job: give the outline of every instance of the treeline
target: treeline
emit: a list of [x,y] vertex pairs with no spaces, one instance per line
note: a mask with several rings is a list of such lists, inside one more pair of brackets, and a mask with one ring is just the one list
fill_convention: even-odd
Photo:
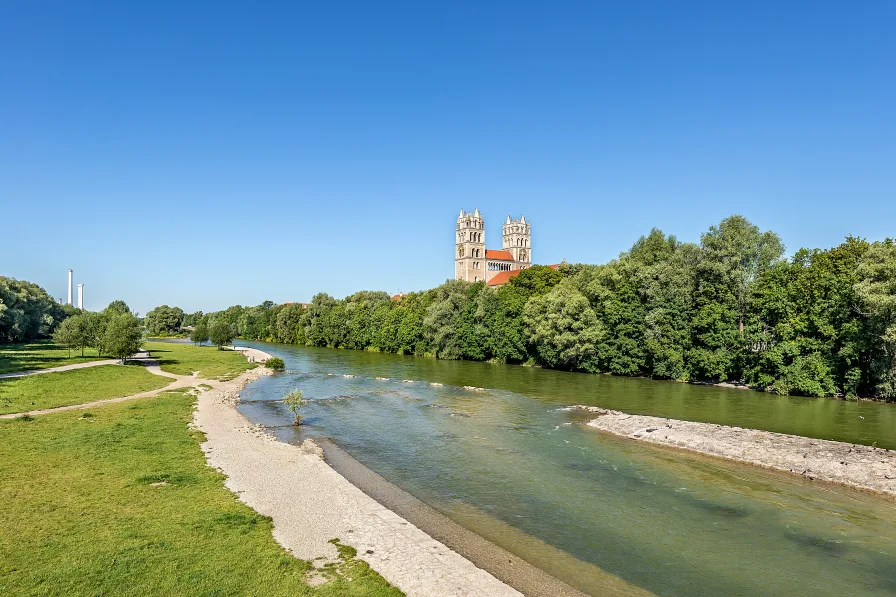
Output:
[[83,357],[85,348],[94,348],[98,356],[109,355],[123,360],[138,351],[142,344],[143,326],[124,301],[115,300],[101,312],[77,311],[58,325],[53,334],[53,342],[70,350],[80,350]]
[[60,305],[41,287],[33,283],[0,276],[0,343],[25,342],[49,336],[60,322],[77,311],[74,307],[67,305]]
[[762,231],[741,216],[731,216],[702,234],[700,244],[684,243],[655,229],[609,264],[530,268],[497,290],[480,283],[450,281],[432,290],[409,294],[396,302],[383,292],[358,292],[339,301],[321,292],[309,305],[265,303],[254,307],[235,306],[200,318],[206,327],[228,327],[233,335],[248,339],[474,360],[529,364],[567,370],[669,379],[740,383],[781,394],[867,396],[896,400],[896,244],[890,241],[871,243],[851,237],[832,249],[801,249],[785,260],[783,243],[775,233]]

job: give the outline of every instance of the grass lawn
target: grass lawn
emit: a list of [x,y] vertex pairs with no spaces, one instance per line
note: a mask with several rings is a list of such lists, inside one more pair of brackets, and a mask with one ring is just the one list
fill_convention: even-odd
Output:
[[68,412],[0,422],[0,564],[0,595],[116,595],[281,596],[292,595],[396,597],[402,595],[343,545],[343,563],[327,569],[332,581],[313,589],[303,582],[310,565],[289,555],[271,538],[272,522],[238,501],[223,485],[224,476],[207,466],[198,444],[202,434],[189,429],[194,399],[182,391],[172,391],[144,400],[108,405],[85,412]]
[[195,371],[199,371],[199,376],[207,379],[228,380],[233,379],[246,370],[256,367],[258,363],[250,363],[241,355],[237,352],[228,350],[220,350],[212,346],[196,346],[189,344],[154,342],[145,342],[144,348],[151,351],[154,358],[159,358],[162,371],[185,375],[190,375]]
[[0,414],[12,413],[86,403],[98,400],[126,396],[163,387],[169,384],[174,380],[149,373],[141,365],[102,365],[94,367],[61,372],[49,373],[19,378],[0,379]]
[[72,350],[70,359],[68,349],[54,345],[50,340],[24,344],[0,344],[0,374],[41,369],[109,358],[97,356],[96,351],[89,348],[85,349],[85,356],[81,358],[79,350]]

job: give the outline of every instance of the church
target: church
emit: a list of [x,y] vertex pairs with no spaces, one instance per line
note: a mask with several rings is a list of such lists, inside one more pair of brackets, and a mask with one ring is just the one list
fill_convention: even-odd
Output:
[[490,286],[499,286],[531,265],[531,234],[530,225],[523,216],[517,221],[508,216],[503,226],[502,250],[485,249],[485,230],[484,219],[477,208],[473,213],[467,213],[461,210],[456,227],[455,278],[471,282],[484,281]]

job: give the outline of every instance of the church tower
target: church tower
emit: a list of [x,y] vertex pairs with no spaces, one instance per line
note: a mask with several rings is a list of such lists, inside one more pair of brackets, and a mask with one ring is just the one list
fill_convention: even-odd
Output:
[[461,208],[456,227],[456,246],[455,257],[456,261],[455,278],[471,282],[486,280],[485,263],[486,258],[484,220],[477,208],[472,214],[466,213]]
[[513,269],[527,269],[531,264],[531,236],[530,225],[526,220],[524,215],[518,220],[514,220],[508,215],[507,219],[503,226],[503,233],[502,248],[506,251],[510,252],[517,266]]

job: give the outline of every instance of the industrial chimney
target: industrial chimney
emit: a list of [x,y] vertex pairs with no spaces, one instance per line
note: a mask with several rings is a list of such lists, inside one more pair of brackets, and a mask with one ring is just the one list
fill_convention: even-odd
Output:
[[77,287],[78,291],[77,296],[78,305],[77,306],[79,310],[84,310],[83,301],[83,292],[84,284],[78,284]]
[[67,302],[68,306],[73,304],[73,296],[72,277],[73,273],[71,268],[68,271],[68,293],[67,298],[68,296]]

